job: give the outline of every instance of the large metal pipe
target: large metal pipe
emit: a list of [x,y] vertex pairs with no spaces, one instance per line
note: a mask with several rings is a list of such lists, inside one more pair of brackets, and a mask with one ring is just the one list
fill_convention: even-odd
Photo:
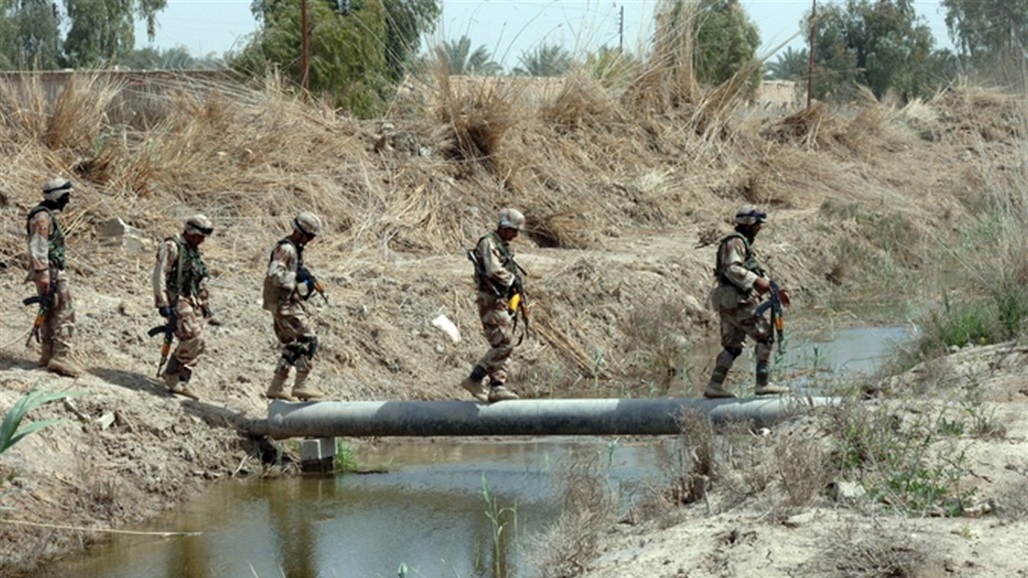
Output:
[[811,407],[837,403],[837,398],[788,396],[714,400],[698,398],[518,400],[487,405],[460,401],[429,401],[341,402],[337,401],[296,403],[274,401],[270,404],[267,419],[253,420],[247,425],[250,433],[274,438],[305,437],[419,436],[664,435],[679,433],[682,412],[691,410],[704,414],[716,423],[728,421],[750,421],[761,427],[771,425]]

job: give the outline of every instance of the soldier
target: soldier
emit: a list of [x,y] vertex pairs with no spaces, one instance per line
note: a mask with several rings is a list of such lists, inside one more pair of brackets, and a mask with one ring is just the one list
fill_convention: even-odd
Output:
[[[735,231],[721,240],[718,248],[715,269],[718,284],[710,296],[712,306],[718,311],[721,325],[721,342],[723,349],[716,358],[716,364],[704,393],[706,398],[730,398],[735,396],[722,387],[733,361],[742,353],[742,346],[747,335],[755,341],[756,371],[755,395],[785,394],[790,391],[787,387],[770,384],[770,356],[774,337],[772,325],[765,317],[753,315],[761,300],[760,296],[770,291],[770,281],[752,249],[752,243],[767,217],[766,213],[746,204],[735,215]],[[784,306],[789,304],[788,294],[783,289],[779,293]]]
[[38,365],[61,375],[75,378],[81,374],[81,369],[72,357],[72,341],[75,324],[75,317],[65,260],[65,237],[54,212],[63,210],[69,201],[73,187],[72,182],[59,178],[46,181],[42,189],[44,200],[28,213],[27,228],[30,275],[36,286],[37,294],[42,301],[41,305],[45,312],[45,320],[39,335],[42,351]]
[[[275,335],[284,348],[274,373],[271,384],[265,394],[266,398],[293,401],[298,399],[302,401],[324,397],[322,393],[312,389],[306,383],[313,366],[313,359],[318,349],[318,339],[311,324],[305,302],[319,285],[316,279],[303,264],[303,250],[321,231],[320,219],[312,213],[305,211],[294,217],[292,233],[278,242],[272,251],[264,280],[263,307],[272,312]],[[296,372],[291,395],[286,393],[285,386],[291,367],[295,367]]]
[[204,324],[212,315],[206,283],[208,271],[201,257],[199,246],[214,232],[211,222],[205,215],[197,214],[187,219],[182,233],[165,239],[158,248],[152,279],[155,304],[161,316],[175,323],[175,336],[179,342],[169,359],[163,377],[170,392],[197,400],[198,396],[188,385],[199,358],[205,347],[203,336]]
[[[476,300],[485,337],[491,347],[474,367],[469,376],[462,381],[460,385],[480,401],[494,402],[518,399],[517,395],[505,386],[508,373],[509,359],[513,351],[513,336],[514,312],[509,309],[509,298],[524,291],[523,282],[509,244],[524,226],[525,218],[521,212],[512,208],[504,208],[499,213],[497,230],[480,238],[472,254],[476,261],[475,278],[478,290]],[[483,382],[487,376],[489,380],[488,386]]]

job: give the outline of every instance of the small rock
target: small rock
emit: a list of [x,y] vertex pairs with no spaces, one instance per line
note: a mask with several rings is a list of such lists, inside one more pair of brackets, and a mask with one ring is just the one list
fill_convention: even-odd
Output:
[[866,489],[858,482],[853,482],[844,480],[836,483],[836,494],[838,499],[853,500],[860,498],[866,494]]

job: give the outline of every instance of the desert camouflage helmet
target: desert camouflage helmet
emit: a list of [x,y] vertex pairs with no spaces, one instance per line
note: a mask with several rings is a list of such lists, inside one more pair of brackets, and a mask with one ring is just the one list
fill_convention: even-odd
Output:
[[766,212],[757,210],[753,205],[743,205],[736,213],[734,220],[737,225],[750,226],[759,223],[766,222],[767,218]]
[[321,231],[321,220],[314,214],[307,211],[302,211],[294,219],[293,224],[295,229],[303,233],[313,236],[319,235]]
[[499,212],[498,221],[498,227],[520,230],[525,226],[525,217],[521,212],[513,208],[504,208]]
[[42,188],[44,199],[50,201],[55,201],[64,195],[70,193],[74,187],[69,180],[62,178],[55,178],[47,181]]
[[213,225],[208,217],[202,214],[197,214],[188,218],[185,223],[185,232],[199,234],[206,237],[213,233]]

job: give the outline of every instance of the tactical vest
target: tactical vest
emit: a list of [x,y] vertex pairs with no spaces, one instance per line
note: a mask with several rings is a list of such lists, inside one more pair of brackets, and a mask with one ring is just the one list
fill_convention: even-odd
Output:
[[65,237],[57,219],[52,211],[44,205],[40,204],[33,208],[28,215],[27,220],[27,234],[31,236],[30,223],[34,216],[40,212],[45,211],[49,215],[51,222],[51,229],[48,240],[48,260],[51,266],[61,270],[66,269],[65,248]]
[[[514,260],[514,256],[507,243],[502,240],[495,231],[480,238],[476,245],[476,252],[480,246],[483,240],[488,237],[492,238],[494,245],[499,249],[501,260],[501,266],[514,275],[518,275],[518,269]],[[483,271],[476,270],[475,274],[477,286],[479,291],[488,292],[492,291],[489,280],[485,276]],[[485,257],[482,255],[478,255],[480,261]]]
[[758,261],[747,238],[742,234],[737,231],[726,236],[720,241],[716,255],[716,261],[714,269],[715,275],[718,280],[720,285],[727,286],[738,287],[728,279],[722,268],[722,253],[725,249],[727,242],[736,237],[743,240],[745,248],[744,260],[742,266],[746,269],[761,277],[765,276],[765,271]]
[[166,277],[166,284],[170,299],[174,302],[177,297],[195,297],[199,295],[201,282],[208,276],[208,271],[201,258],[199,248],[192,245],[177,235],[166,239],[174,242],[177,247],[178,258],[174,261],[171,268]]
[[[272,283],[266,274],[264,282],[262,296],[262,306],[265,310],[272,311],[276,310],[280,299],[283,292],[281,288]],[[287,237],[280,240],[271,251],[268,262],[269,267],[278,248],[284,244],[288,244],[292,246],[296,252],[297,256],[296,272],[303,266],[302,247],[296,244]]]
[[276,251],[282,244],[288,244],[293,247],[297,255],[297,263],[296,270],[299,271],[299,269],[303,267],[303,258],[302,254],[303,248],[295,243],[287,237],[279,241],[272,250],[269,256],[268,264],[269,266],[274,257]]

